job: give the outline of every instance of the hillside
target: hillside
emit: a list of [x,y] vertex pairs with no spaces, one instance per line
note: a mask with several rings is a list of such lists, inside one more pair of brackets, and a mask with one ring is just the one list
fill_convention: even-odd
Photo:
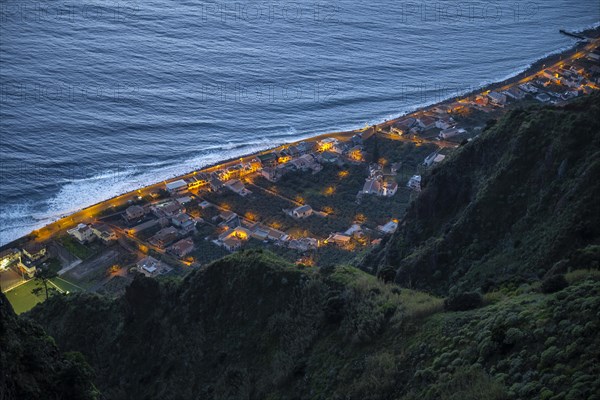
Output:
[[383,250],[370,254],[362,265],[364,269],[381,274],[388,279],[394,278],[398,284],[445,294],[449,292],[480,289],[488,291],[504,287],[514,287],[540,279],[550,272],[564,272],[569,268],[600,260],[600,150],[600,96],[595,95],[580,100],[562,108],[540,106],[511,111],[480,136],[457,151],[446,161],[423,177],[423,189],[416,201],[412,203],[402,224]]
[[89,295],[57,296],[32,311],[29,316],[41,322],[64,350],[80,350],[96,369],[99,388],[108,399],[407,399],[471,399],[544,398],[591,399],[600,389],[599,368],[595,360],[600,354],[599,320],[600,284],[597,274],[587,272],[573,275],[571,286],[553,295],[540,294],[533,288],[521,288],[519,295],[486,297],[487,307],[464,312],[442,312],[441,299],[384,283],[352,267],[338,267],[317,271],[298,269],[267,253],[246,252],[225,258],[179,282],[159,282],[143,277],[136,279],[120,303]]
[[0,293],[0,400],[25,399],[70,399],[89,400],[97,398],[98,392],[92,383],[93,372],[80,353],[71,353],[61,354],[53,339],[46,334],[39,325],[23,319],[16,316],[4,294]]

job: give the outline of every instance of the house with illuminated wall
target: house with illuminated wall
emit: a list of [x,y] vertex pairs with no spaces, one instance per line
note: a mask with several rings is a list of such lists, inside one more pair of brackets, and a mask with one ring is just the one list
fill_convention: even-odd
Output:
[[210,177],[207,173],[198,173],[189,178],[185,179],[187,186],[188,190],[198,189],[199,188],[209,183]]
[[335,138],[326,138],[317,142],[319,152],[323,152],[327,151],[332,150],[334,146],[338,144],[338,140]]
[[47,255],[47,249],[45,244],[33,241],[31,241],[22,247],[22,252],[26,259],[32,261],[36,261],[45,259]]
[[17,249],[8,249],[0,252],[0,271],[6,269],[11,265],[18,263],[21,259],[21,252]]
[[241,226],[235,227],[237,228],[227,230],[218,237],[217,244],[223,247],[232,252],[237,250],[242,247],[242,243],[250,239],[251,233],[249,230]]

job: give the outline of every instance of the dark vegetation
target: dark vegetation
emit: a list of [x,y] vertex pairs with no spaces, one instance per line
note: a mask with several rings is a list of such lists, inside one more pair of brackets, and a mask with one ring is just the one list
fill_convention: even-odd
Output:
[[[319,269],[292,265],[272,253],[255,249],[229,256],[182,277],[154,280],[139,275],[118,300],[91,294],[56,295],[24,316],[42,325],[63,351],[80,351],[96,372],[94,381],[106,399],[417,400],[500,400],[505,399],[594,400],[600,392],[600,282],[599,259],[600,136],[598,95],[557,110],[545,107],[513,111],[424,177],[424,191],[411,206],[398,232],[376,251],[365,256],[360,269],[333,262]],[[12,340],[21,350],[32,335],[6,335],[3,315],[0,340]],[[15,383],[24,361],[13,363],[7,378]],[[34,375],[28,385],[49,385],[48,376]],[[54,374],[70,362],[56,352]],[[2,371],[7,360],[23,360],[7,352],[2,341]],[[90,393],[85,377],[75,379],[84,394]],[[11,314],[9,323],[36,326]],[[377,148],[384,158],[385,147]]]
[[485,132],[450,156],[448,160],[423,177],[423,189],[417,201],[412,203],[401,227],[382,250],[369,256],[363,267],[374,273],[390,267],[395,270],[397,283],[442,294],[457,293],[480,288],[484,291],[497,290],[508,286],[534,282],[553,274],[598,263],[600,256],[598,241],[600,234],[600,141],[600,96],[594,95],[560,108],[536,106],[528,109],[514,109]]
[[53,339],[37,324],[16,316],[4,294],[0,293],[0,399],[29,399],[52,400],[65,399],[68,393],[69,399],[80,400],[86,400],[97,399],[99,393],[92,383],[93,371],[79,352],[73,352],[61,354]]
[[[532,287],[521,289],[518,295],[486,296],[485,306],[465,311],[443,311],[442,299],[387,283],[355,268],[339,266],[316,269],[295,267],[267,252],[252,250],[227,257],[182,279],[162,282],[140,276],[127,288],[125,296],[117,302],[95,295],[54,296],[27,316],[43,324],[64,351],[81,351],[96,371],[98,388],[110,399],[387,399],[593,399],[600,388],[598,358],[600,354],[599,320],[600,282],[597,275],[583,275],[562,291],[546,295]],[[472,308],[471,295],[465,308]]]

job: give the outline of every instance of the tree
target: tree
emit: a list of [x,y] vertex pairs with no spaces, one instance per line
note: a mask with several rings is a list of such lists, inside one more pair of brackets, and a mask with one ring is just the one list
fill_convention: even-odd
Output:
[[43,287],[38,287],[33,289],[32,292],[34,295],[38,295],[44,290],[46,300],[48,299],[50,290],[53,288],[49,288],[49,281],[53,278],[57,276],[57,272],[45,267],[44,269],[38,269],[35,275],[34,280],[41,283]]

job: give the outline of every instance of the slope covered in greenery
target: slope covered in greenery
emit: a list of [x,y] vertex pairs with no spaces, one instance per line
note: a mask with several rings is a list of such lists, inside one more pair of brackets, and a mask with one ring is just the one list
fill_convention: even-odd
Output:
[[4,294],[0,293],[0,399],[4,400],[33,399],[76,399],[85,400],[97,398],[98,392],[92,384],[92,378],[93,372],[80,353],[71,353],[61,354],[52,338],[47,335],[39,325],[17,317]]
[[463,291],[481,288],[486,291],[540,279],[548,273],[564,272],[569,268],[600,260],[600,146],[600,96],[594,95],[560,108],[541,106],[511,111],[480,136],[457,151],[448,159],[423,177],[423,189],[417,201],[413,202],[401,226],[383,250],[368,256],[363,266],[367,270],[395,278],[398,283],[443,294],[453,291]]
[[108,399],[423,399],[467,399],[546,398],[591,399],[600,389],[596,359],[600,354],[599,322],[600,283],[594,273],[579,274],[571,286],[555,294],[541,294],[532,287],[522,288],[518,295],[489,297],[487,307],[464,312],[442,312],[441,299],[391,285],[350,266],[312,271],[289,265],[269,253],[247,252],[228,257],[190,275],[183,282],[157,282],[142,276],[135,280],[120,303],[91,295],[57,296],[32,311],[29,316],[44,324],[64,350],[81,350],[97,371],[99,387]]

